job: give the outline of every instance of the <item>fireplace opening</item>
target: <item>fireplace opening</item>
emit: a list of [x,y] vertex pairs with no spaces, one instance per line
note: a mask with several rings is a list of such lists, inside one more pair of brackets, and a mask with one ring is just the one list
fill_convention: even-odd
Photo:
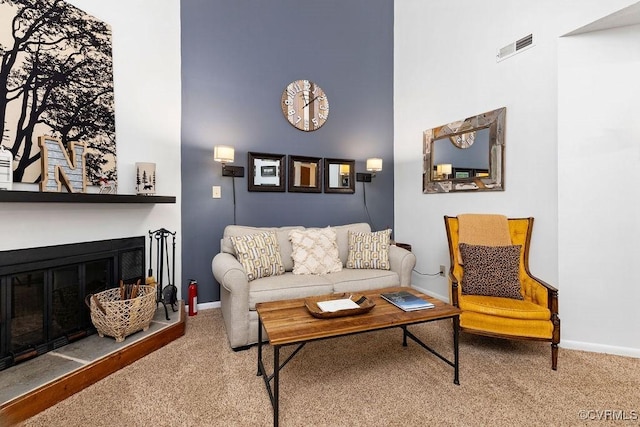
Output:
[[0,252],[0,370],[53,350],[91,334],[95,332],[85,300],[88,295],[118,286],[120,280],[128,284],[140,280],[144,282],[145,267],[144,263],[145,241],[143,236],[128,238],[78,243]]

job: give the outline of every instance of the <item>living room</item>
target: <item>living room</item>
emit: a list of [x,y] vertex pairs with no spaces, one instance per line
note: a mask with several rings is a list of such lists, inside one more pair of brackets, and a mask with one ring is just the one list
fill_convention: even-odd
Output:
[[[175,267],[180,297],[184,299],[189,278],[198,279],[200,309],[218,307],[219,289],[211,272],[211,260],[217,252],[224,227],[233,222],[232,179],[221,176],[221,165],[213,161],[213,145],[223,144],[235,146],[235,165],[247,167],[247,152],[355,159],[357,172],[364,172],[366,157],[382,157],[383,168],[366,188],[367,204],[375,228],[392,227],[395,240],[411,244],[421,273],[437,273],[439,265],[449,263],[443,216],[469,212],[488,212],[536,219],[530,262],[533,273],[559,288],[563,348],[640,357],[639,316],[634,308],[640,292],[623,273],[630,269],[622,263],[638,253],[633,242],[640,232],[634,221],[623,221],[638,216],[632,193],[619,184],[631,182],[638,164],[636,104],[638,61],[637,53],[638,25],[637,2],[629,0],[513,3],[507,1],[479,4],[470,1],[362,0],[314,2],[298,1],[257,2],[245,1],[179,2],[175,0],[110,1],[76,0],[69,2],[112,26],[119,194],[134,194],[134,164],[142,160],[157,163],[157,194],[176,196],[177,204],[141,205],[30,204],[2,203],[0,210],[4,225],[0,250],[142,235],[161,227],[177,232],[179,254]],[[426,129],[506,106],[505,192],[422,194],[422,134]],[[248,193],[245,176],[235,179],[237,224],[327,226],[367,220],[363,205],[363,186],[357,185],[355,194]],[[323,87],[332,106],[328,122],[316,132],[299,132],[285,121],[278,101],[288,82],[298,79],[311,79]],[[449,299],[446,278],[414,274],[414,286],[442,299]],[[496,50],[528,34],[535,34],[535,47],[497,63]],[[615,178],[592,179],[585,174],[615,165]],[[605,18],[631,5],[636,20],[627,21],[629,14],[616,15],[623,28]],[[597,21],[606,22],[598,31],[566,36],[572,31]],[[221,186],[221,199],[211,198],[211,186]]]

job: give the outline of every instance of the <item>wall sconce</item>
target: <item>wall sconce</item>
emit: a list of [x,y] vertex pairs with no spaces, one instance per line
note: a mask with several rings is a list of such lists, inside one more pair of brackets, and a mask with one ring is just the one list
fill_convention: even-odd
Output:
[[452,172],[452,165],[450,164],[439,164],[437,165],[436,166],[436,173],[439,177],[448,178],[448,177]]
[[382,164],[383,160],[380,158],[368,158],[366,161],[366,170],[374,173],[356,173],[356,182],[371,182],[372,178],[375,177],[376,173],[382,170]]
[[214,148],[214,161],[222,163],[222,176],[228,177],[232,177],[233,203],[233,223],[236,224],[236,202],[235,179],[237,177],[244,177],[244,167],[238,166],[230,166],[226,163],[233,163],[235,151],[233,147],[224,145],[216,145]]
[[376,173],[382,170],[382,158],[368,158],[366,161],[366,170],[371,173],[356,173],[356,182],[363,182],[363,199],[365,211],[368,219],[368,223],[370,224],[372,231],[375,231],[375,228],[372,222],[369,212],[366,200],[366,188],[364,183],[371,182],[373,177],[375,177]]
[[224,145],[215,145],[214,148],[214,161],[222,163],[222,176],[233,177],[244,177],[244,167],[236,166],[228,166],[227,163],[233,163],[235,151],[233,147]]

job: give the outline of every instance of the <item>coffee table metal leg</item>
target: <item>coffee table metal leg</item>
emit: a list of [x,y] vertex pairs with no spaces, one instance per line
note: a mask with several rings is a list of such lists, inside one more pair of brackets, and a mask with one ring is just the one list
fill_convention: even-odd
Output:
[[454,384],[459,385],[459,316],[453,316],[453,325],[454,355]]
[[262,374],[261,364],[262,358],[262,322],[260,317],[258,315],[258,349],[257,376],[263,375]]
[[405,348],[408,344],[407,343],[407,328],[406,326],[402,326],[403,334],[403,345]]
[[274,427],[278,427],[279,409],[279,373],[280,369],[279,358],[279,354],[280,346],[274,346],[274,374],[273,381],[274,379],[273,390],[273,405],[274,423]]

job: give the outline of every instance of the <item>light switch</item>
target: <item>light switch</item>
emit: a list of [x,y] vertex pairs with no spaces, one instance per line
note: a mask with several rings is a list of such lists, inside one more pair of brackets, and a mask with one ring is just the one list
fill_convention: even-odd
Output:
[[213,186],[212,189],[212,198],[221,198],[221,187],[219,186]]

